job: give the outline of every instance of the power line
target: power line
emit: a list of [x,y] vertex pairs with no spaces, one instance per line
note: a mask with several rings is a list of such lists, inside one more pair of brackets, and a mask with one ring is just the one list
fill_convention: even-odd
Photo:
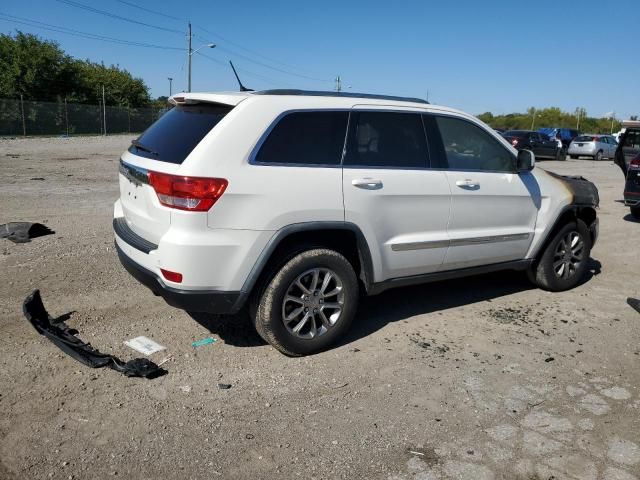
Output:
[[[216,47],[220,50],[225,51],[231,54],[239,57],[245,59],[245,60],[277,72],[311,81],[318,82],[327,83],[331,83],[331,80],[322,79],[288,71],[277,67],[272,66],[260,61],[255,60],[247,56],[233,51],[228,48],[219,45]],[[206,41],[203,38],[198,36],[201,40]]]
[[185,19],[166,14],[146,8],[124,0],[115,0],[121,3],[127,5],[131,7],[139,9],[148,13],[150,13],[161,16],[167,18],[183,22],[187,20]]
[[183,48],[159,45],[120,39],[112,37],[104,36],[90,33],[37,21],[21,17],[17,17],[0,12],[0,20],[6,21],[10,23],[16,23],[42,29],[79,37],[124,45],[167,50],[173,50],[186,51]]
[[[262,61],[256,60],[248,56],[235,52],[228,48],[218,46],[218,48],[223,49],[230,53],[246,60],[250,62],[281,73],[316,82],[332,83],[332,80],[327,79],[323,79],[289,71],[282,68],[272,66]],[[195,28],[220,39],[229,44],[272,63],[291,68],[298,68],[291,65],[286,64],[270,58],[251,50],[236,43],[221,35],[204,28],[204,27],[194,24]],[[143,7],[132,2],[124,0],[115,0],[121,3],[153,14],[179,21],[187,22],[187,19],[180,18],[175,16],[168,15],[158,11]],[[71,0],[56,0],[65,3],[78,3]],[[206,39],[197,35],[193,35],[207,42],[211,39]]]
[[[266,82],[269,84],[276,86],[282,86],[282,83],[274,81],[274,80],[243,68],[237,68],[238,71],[246,75],[251,76]],[[197,54],[227,69],[229,68],[228,64],[220,60],[216,59],[201,52],[197,52]]]
[[55,0],[64,4],[106,16],[112,18],[117,19],[131,23],[148,27],[177,34],[184,35],[184,31],[163,27],[135,20],[115,14],[102,10],[71,0]]

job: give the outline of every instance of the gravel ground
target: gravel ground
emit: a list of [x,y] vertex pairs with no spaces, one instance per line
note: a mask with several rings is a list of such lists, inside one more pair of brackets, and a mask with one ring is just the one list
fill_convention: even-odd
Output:
[[[131,136],[0,140],[0,223],[37,220],[57,232],[21,245],[0,239],[0,478],[222,478],[547,479],[638,479],[640,475],[640,315],[625,304],[626,296],[639,297],[637,237],[640,228],[620,201],[623,182],[619,170],[608,161],[540,162],[537,166],[561,173],[582,174],[599,185],[601,237],[593,252],[591,277],[580,287],[565,293],[548,293],[532,288],[521,274],[507,272],[386,292],[364,301],[348,339],[328,352],[304,358],[287,358],[261,342],[241,321],[221,324],[206,316],[192,317],[165,304],[129,276],[117,262],[111,228],[112,203],[117,197],[117,161]],[[124,340],[145,334],[168,348],[151,356],[156,363],[167,358],[168,375],[152,380],[127,378],[111,370],[91,370],[74,361],[34,332],[21,313],[21,301],[32,289],[40,287],[46,307],[54,316],[73,311],[68,323],[99,348],[128,359],[138,355],[123,344]],[[191,342],[212,335],[218,342],[194,349]],[[217,389],[218,382],[232,384],[229,390]]]

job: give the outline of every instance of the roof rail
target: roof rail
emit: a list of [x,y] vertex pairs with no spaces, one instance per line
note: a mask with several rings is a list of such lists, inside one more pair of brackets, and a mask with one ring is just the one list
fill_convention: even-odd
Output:
[[295,89],[273,89],[253,92],[253,95],[273,95],[312,96],[333,97],[354,98],[399,101],[425,104],[429,104],[429,102],[423,99],[417,98],[382,95],[345,92],[321,91],[311,91]]

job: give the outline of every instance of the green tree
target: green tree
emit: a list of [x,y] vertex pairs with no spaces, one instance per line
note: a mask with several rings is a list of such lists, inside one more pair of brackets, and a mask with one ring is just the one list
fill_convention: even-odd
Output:
[[65,54],[57,43],[41,39],[35,35],[18,32],[14,36],[0,33],[0,97],[15,98],[23,95],[24,100],[60,101],[64,98],[71,102],[88,103],[96,104],[102,101],[102,86],[105,88],[105,104],[110,105],[135,107],[148,106],[151,100],[149,95],[148,88],[142,79],[133,77],[129,72],[117,66],[107,66],[86,60],[76,60]]
[[17,32],[15,37],[0,33],[0,97],[14,98],[23,95],[23,99],[54,100],[64,92],[69,84],[73,84],[74,73],[70,63],[70,59],[55,42],[41,40],[35,35]]

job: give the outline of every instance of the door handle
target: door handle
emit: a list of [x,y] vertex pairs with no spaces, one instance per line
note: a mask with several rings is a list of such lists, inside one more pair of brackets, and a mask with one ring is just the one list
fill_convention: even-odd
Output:
[[464,180],[460,180],[456,181],[456,186],[460,187],[461,188],[471,188],[476,189],[480,187],[480,186],[479,182],[470,179],[466,179]]
[[358,188],[373,190],[381,189],[383,187],[383,183],[381,180],[377,179],[365,178],[360,179],[356,179],[352,180],[352,185]]

